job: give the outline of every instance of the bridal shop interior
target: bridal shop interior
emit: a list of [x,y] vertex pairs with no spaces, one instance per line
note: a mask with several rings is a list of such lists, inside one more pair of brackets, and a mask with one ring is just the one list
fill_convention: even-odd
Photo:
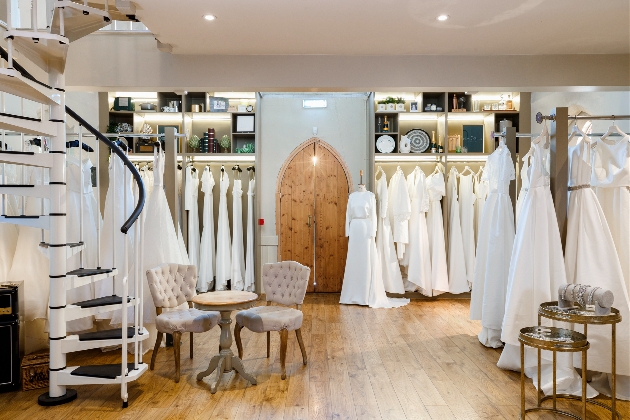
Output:
[[515,5],[493,2],[357,2],[301,7],[276,0],[264,5],[192,1],[177,10],[167,0],[9,1],[0,13],[0,331],[0,419],[44,418],[399,419],[523,418],[630,419],[630,7],[626,1],[597,2],[528,0]]

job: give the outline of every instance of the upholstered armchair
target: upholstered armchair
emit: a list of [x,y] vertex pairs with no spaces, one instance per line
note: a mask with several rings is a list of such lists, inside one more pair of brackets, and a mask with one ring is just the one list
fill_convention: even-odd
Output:
[[[156,319],[157,337],[150,364],[150,369],[153,370],[157,354],[164,334],[173,334],[173,346],[176,369],[175,382],[179,382],[180,374],[180,345],[182,333],[190,332],[190,358],[193,359],[193,333],[200,333],[208,331],[217,325],[220,319],[220,312],[213,312],[201,311],[192,307],[192,299],[196,293],[197,273],[195,265],[183,265],[166,263],[154,268],[147,270],[146,274],[150,291],[156,308],[157,315]],[[189,308],[164,312],[162,308],[175,308],[188,301]]]
[[[267,306],[260,306],[238,312],[236,316],[236,323],[234,333],[240,359],[243,359],[243,349],[240,335],[242,327],[258,333],[267,332],[267,357],[270,357],[270,331],[278,331],[280,335],[281,346],[280,344],[281,379],[286,379],[286,370],[285,366],[288,335],[289,331],[295,331],[303,359],[303,364],[307,365],[307,356],[301,334],[303,315],[300,309],[305,295],[311,269],[293,261],[283,261],[283,262],[264,264],[262,272],[262,279],[266,296]],[[270,306],[274,303],[284,306]],[[288,306],[296,305],[295,309]]]

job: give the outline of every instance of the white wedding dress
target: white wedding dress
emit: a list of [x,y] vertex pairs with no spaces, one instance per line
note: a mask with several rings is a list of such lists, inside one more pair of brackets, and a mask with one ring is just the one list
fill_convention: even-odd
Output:
[[479,233],[480,228],[482,221],[483,208],[489,192],[488,184],[483,175],[484,167],[482,166],[479,172],[474,175],[473,180],[473,188],[475,196],[475,202],[474,206],[475,220],[474,222],[475,226],[475,244],[477,244]]
[[477,245],[474,278],[470,307],[470,320],[481,320],[482,329],[478,336],[480,342],[487,347],[498,348],[503,346],[501,339],[501,326],[504,314],[508,277],[512,250],[515,234],[513,207],[509,194],[510,181],[516,178],[510,151],[502,141],[499,147],[488,158],[481,182],[486,182],[489,187],[489,194],[484,204]]
[[232,264],[231,289],[241,291],[244,289],[244,283],[245,265],[244,258],[243,235],[242,210],[242,198],[243,192],[242,187],[242,183],[240,179],[235,179],[233,184],[232,193],[233,198],[232,215]]
[[201,189],[204,194],[203,209],[203,230],[201,238],[199,269],[199,273],[196,290],[200,292],[207,292],[212,289],[214,283],[214,279],[216,264],[214,223],[213,190],[215,183],[210,167],[206,166],[201,177]]
[[399,298],[387,298],[382,279],[382,271],[375,241],[377,221],[376,210],[376,202],[374,194],[368,191],[357,191],[349,195],[346,217],[346,234],[349,238],[347,256],[340,300],[340,304],[348,304],[367,305],[373,308],[391,308],[403,306],[409,303],[409,299]]
[[255,259],[254,254],[254,225],[255,221],[254,208],[255,186],[255,177],[249,180],[247,196],[248,197],[247,204],[247,227],[245,269],[245,284],[244,291],[255,292],[255,268],[254,263]]
[[429,239],[429,246],[431,258],[431,266],[432,290],[422,290],[422,293],[428,296],[434,296],[449,291],[448,271],[446,259],[446,251],[444,227],[441,203],[442,198],[446,193],[443,172],[437,170],[426,178],[426,186],[429,199],[429,209],[427,213],[427,231]]
[[229,220],[227,204],[227,193],[229,186],[229,177],[225,171],[221,171],[219,183],[220,195],[217,234],[216,263],[216,278],[215,291],[226,290],[227,286],[227,281],[231,279],[232,271],[232,266],[231,255],[232,251]]
[[475,213],[474,206],[476,199],[473,188],[473,174],[459,176],[459,197],[460,219],[462,235],[462,239],[464,250],[464,259],[466,266],[466,272],[470,289],[474,280],[475,258],[475,250],[474,217]]
[[[506,344],[497,364],[498,368],[521,371],[519,333],[522,328],[538,325],[538,309],[541,303],[552,301],[556,298],[560,285],[567,282],[563,253],[556,215],[550,189],[550,178],[547,166],[549,159],[549,135],[546,125],[541,136],[532,141],[534,152],[529,172],[530,187],[523,203],[521,217],[517,226],[509,271],[505,312],[502,324],[501,340]],[[576,395],[581,395],[581,380],[573,368],[572,355],[568,353],[557,353],[557,392]],[[542,351],[541,387],[545,394],[552,393],[552,356],[550,352]],[[537,383],[537,353],[534,348],[525,347],[525,374],[532,379],[535,387]],[[586,392],[589,398],[598,394],[589,386]],[[552,326],[552,321],[542,318],[541,325]],[[570,328],[566,323],[556,323],[557,327]]]
[[460,219],[460,214],[457,187],[457,182],[458,174],[457,170],[454,166],[450,171],[447,183],[447,197],[449,220],[448,218],[449,229],[448,227],[449,237],[448,264],[449,289],[448,292],[455,294],[465,293],[470,291],[466,270],[465,254]]
[[409,242],[409,229],[408,225],[411,214],[411,205],[405,178],[402,168],[398,167],[396,172],[390,181],[388,189],[388,212],[393,234],[393,239],[396,244],[397,259],[402,260],[406,249],[406,246]]
[[528,168],[529,168],[531,156],[533,150],[530,150],[523,158],[523,165],[520,172],[521,180],[521,187],[518,195],[515,212],[515,223],[518,224],[520,212],[526,195],[529,188]]
[[[626,301],[623,300],[621,288],[614,280],[617,276],[613,264],[605,264],[612,260],[610,242],[605,234],[600,232],[595,236],[589,236],[591,241],[601,243],[600,247],[592,246],[597,254],[589,254],[589,259],[585,261],[577,255],[578,262],[586,264],[593,262],[593,266],[589,272],[596,273],[595,277],[579,274],[583,282],[595,286],[594,280],[606,281],[606,287],[613,291],[615,297],[614,306],[622,313],[622,322],[617,325],[617,351],[630,348],[628,340],[630,317],[627,312],[628,298],[630,291],[630,135],[620,139],[615,137],[597,140],[593,153],[592,161],[593,167],[591,184],[595,189],[602,211],[596,216],[600,218],[603,212],[612,237],[625,282]],[[594,378],[591,384],[596,390],[606,395],[611,395],[610,376],[610,358],[608,350],[610,346],[606,341],[610,340],[610,328],[588,326],[588,337],[592,347],[601,349],[601,358],[593,358],[590,351],[588,361],[589,370],[599,370],[604,373]],[[616,394],[619,399],[630,400],[630,361],[628,357],[617,356],[617,375]],[[593,334],[598,334],[598,338],[593,337],[594,343],[591,338]],[[595,366],[590,362],[594,359]]]
[[407,281],[404,286],[407,291],[414,291],[419,289],[425,291],[432,290],[431,260],[426,219],[426,213],[429,209],[429,199],[425,184],[426,180],[424,172],[417,166],[414,170],[407,178],[408,191],[411,202],[411,215],[409,221],[409,243],[402,261],[402,265],[407,267]]
[[383,283],[386,292],[404,294],[405,292],[399,262],[397,257],[392,234],[392,230],[388,213],[388,207],[389,203],[388,196],[388,189],[385,172],[380,168],[381,177],[376,182],[377,222],[376,245],[381,264]]
[[190,265],[195,265],[199,269],[200,236],[199,217],[198,202],[199,182],[198,171],[193,166],[187,166],[186,171],[185,202],[185,208],[188,212],[188,256]]

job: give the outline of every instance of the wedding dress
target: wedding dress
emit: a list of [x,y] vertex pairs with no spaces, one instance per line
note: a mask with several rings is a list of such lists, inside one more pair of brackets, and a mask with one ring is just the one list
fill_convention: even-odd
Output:
[[396,244],[397,257],[400,261],[403,257],[409,240],[409,231],[408,222],[411,215],[411,205],[405,178],[402,168],[398,167],[396,172],[390,181],[388,192],[388,212],[393,234],[393,239]]
[[377,219],[376,245],[381,265],[383,282],[386,292],[404,294],[405,292],[400,268],[394,244],[388,210],[389,204],[387,182],[385,173],[380,167],[378,172],[381,176],[376,182]]
[[374,194],[368,191],[357,191],[349,195],[346,217],[346,234],[349,238],[347,256],[340,300],[340,304],[350,304],[367,305],[373,308],[393,308],[408,304],[410,299],[403,299],[387,298],[382,279],[382,271],[375,241],[377,221],[376,210],[376,202]]
[[529,163],[533,149],[529,149],[531,150],[523,157],[523,165],[520,172],[521,180],[521,187],[518,196],[516,206],[515,214],[515,218],[516,224],[518,224],[520,212],[526,195],[529,188],[529,182],[528,173]]
[[459,196],[460,218],[463,245],[464,249],[464,261],[466,265],[466,272],[469,285],[469,290],[472,285],[474,279],[475,259],[474,219],[474,206],[476,199],[473,189],[472,174],[464,175],[459,175]]
[[474,175],[473,180],[473,187],[475,198],[474,211],[475,215],[475,219],[474,223],[475,227],[475,244],[477,244],[478,239],[479,235],[479,231],[482,219],[483,208],[489,192],[488,189],[488,185],[483,176],[484,168],[482,165],[479,172]]
[[214,282],[214,278],[216,266],[214,223],[214,216],[213,189],[215,182],[210,168],[206,165],[201,178],[201,189],[204,194],[203,211],[203,230],[201,238],[199,269],[199,273],[196,290],[200,292],[207,292],[212,289]]
[[199,182],[198,171],[193,166],[188,166],[186,169],[185,208],[188,212],[188,257],[191,265],[195,265],[199,269],[199,256],[200,238],[198,200]]
[[452,167],[449,174],[447,184],[447,198],[449,219],[448,224],[449,239],[448,262],[449,292],[453,294],[465,293],[470,291],[466,270],[466,266],[464,252],[464,247],[460,219],[460,214],[457,187],[458,172],[456,168]]
[[425,184],[426,178],[424,173],[417,165],[414,170],[407,178],[408,191],[411,202],[411,215],[409,221],[409,242],[403,259],[401,264],[407,267],[407,282],[404,287],[408,291],[414,291],[419,288],[424,291],[432,289],[431,271],[429,243],[426,219],[426,213],[429,208],[429,199]]
[[247,204],[247,235],[246,242],[245,283],[244,291],[254,292],[255,288],[254,243],[254,208],[255,186],[255,177],[249,180],[247,196],[248,197]]
[[227,202],[227,193],[229,186],[229,178],[226,172],[222,169],[219,182],[220,195],[218,221],[216,257],[216,279],[215,290],[226,290],[227,286],[227,281],[231,279],[232,272],[231,249],[231,241]]
[[431,266],[432,290],[422,290],[422,293],[428,296],[434,296],[449,291],[449,287],[448,272],[446,258],[446,251],[444,227],[441,203],[442,198],[446,193],[443,173],[436,168],[436,171],[427,177],[426,184],[430,204],[427,214],[427,229],[429,240],[429,246],[431,258]]
[[510,180],[515,179],[514,165],[509,150],[501,139],[501,145],[488,157],[486,166],[481,181],[486,182],[489,187],[489,194],[484,204],[477,245],[474,278],[470,307],[470,320],[481,320],[482,329],[478,336],[480,342],[487,347],[498,348],[503,346],[501,339],[501,326],[504,314],[507,284],[512,250],[515,234],[513,208],[509,193]]
[[243,242],[242,206],[242,183],[240,179],[235,179],[232,187],[233,204],[232,208],[233,212],[232,217],[232,257],[231,289],[242,291],[244,288],[244,280],[245,268]]
[[[528,176],[530,183],[529,190],[524,199],[519,222],[517,226],[509,270],[505,312],[502,324],[501,340],[506,344],[497,364],[498,368],[521,371],[519,333],[522,328],[538,325],[538,309],[541,303],[555,300],[560,286],[567,280],[562,249],[556,215],[550,189],[550,177],[547,165],[549,158],[549,136],[546,124],[542,134],[532,142],[534,148],[533,157]],[[559,352],[557,356],[557,393],[581,395],[581,380],[573,368],[572,354]],[[542,352],[541,387],[545,394],[552,393],[552,357],[549,351]],[[537,350],[525,347],[525,374],[532,379],[535,387],[537,383]],[[596,392],[589,386],[586,393],[589,398],[595,396]],[[552,325],[552,321],[542,318],[541,325],[547,326]],[[569,328],[565,323],[555,323],[560,327]]]

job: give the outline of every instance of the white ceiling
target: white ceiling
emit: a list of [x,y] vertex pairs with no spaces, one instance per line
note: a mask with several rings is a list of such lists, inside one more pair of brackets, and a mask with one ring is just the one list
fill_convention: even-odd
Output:
[[[132,0],[138,5],[137,16],[156,36],[159,41],[172,45],[174,54],[215,55],[273,55],[288,54],[371,55],[502,55],[573,54],[630,54],[630,1],[624,0],[330,0]],[[435,17],[444,13],[451,16],[446,22],[438,22]],[[209,22],[202,19],[205,14],[217,15],[217,20]]]

